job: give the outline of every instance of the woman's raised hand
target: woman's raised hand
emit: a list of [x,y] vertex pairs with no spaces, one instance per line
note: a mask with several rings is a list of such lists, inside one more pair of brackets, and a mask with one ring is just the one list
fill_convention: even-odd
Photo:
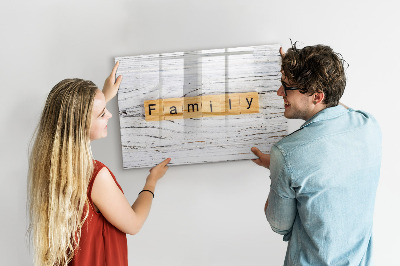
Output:
[[118,70],[119,62],[116,62],[116,63],[111,73],[107,78],[105,81],[102,92],[104,93],[106,103],[109,101],[116,95],[119,88],[120,84],[122,80],[122,76],[121,75],[116,79],[115,79],[117,68]]

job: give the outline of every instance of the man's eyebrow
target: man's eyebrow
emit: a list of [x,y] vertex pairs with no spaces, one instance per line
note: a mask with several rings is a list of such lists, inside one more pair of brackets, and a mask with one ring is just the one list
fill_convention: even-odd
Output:
[[293,88],[296,86],[290,85],[287,83],[282,80],[284,79],[281,79],[281,83],[283,84],[288,88]]

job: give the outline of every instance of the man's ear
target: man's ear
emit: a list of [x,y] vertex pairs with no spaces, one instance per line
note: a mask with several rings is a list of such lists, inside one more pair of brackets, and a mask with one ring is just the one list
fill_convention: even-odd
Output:
[[313,103],[315,104],[322,103],[325,97],[324,93],[322,92],[317,92],[313,94]]

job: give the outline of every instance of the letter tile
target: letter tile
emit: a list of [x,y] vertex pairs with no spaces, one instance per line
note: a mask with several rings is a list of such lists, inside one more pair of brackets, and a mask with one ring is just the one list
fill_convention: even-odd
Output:
[[183,119],[183,102],[184,102],[183,98],[169,98],[163,100],[163,119],[166,120]]
[[230,94],[225,94],[225,98],[226,114],[229,115],[239,115],[240,113],[240,94],[238,93],[232,93]]
[[217,116],[226,115],[225,108],[225,95],[223,94],[221,95],[208,95],[202,96],[202,116],[205,117]]
[[248,93],[241,93],[240,96],[240,113],[243,114],[255,113],[259,113],[259,97],[257,92],[250,92]]
[[183,104],[184,107],[183,116],[184,119],[189,118],[198,118],[202,116],[202,109],[201,96],[196,96],[198,97],[184,97]]
[[145,116],[145,120],[148,121],[158,121],[162,120],[162,100],[146,100],[148,101],[144,101]]

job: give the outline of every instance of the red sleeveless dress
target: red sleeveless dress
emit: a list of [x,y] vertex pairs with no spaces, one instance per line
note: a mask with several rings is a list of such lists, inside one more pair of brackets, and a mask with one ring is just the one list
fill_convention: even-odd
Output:
[[[128,265],[127,242],[126,234],[122,232],[106,220],[101,213],[96,212],[91,196],[91,193],[94,181],[98,173],[105,165],[98,161],[94,160],[94,168],[93,175],[89,183],[87,192],[89,204],[89,213],[87,219],[84,224],[81,231],[81,239],[78,247],[72,260],[69,264],[71,266],[79,265],[84,266],[88,265],[93,266]],[[110,172],[117,186],[122,190],[111,171],[107,168]]]

